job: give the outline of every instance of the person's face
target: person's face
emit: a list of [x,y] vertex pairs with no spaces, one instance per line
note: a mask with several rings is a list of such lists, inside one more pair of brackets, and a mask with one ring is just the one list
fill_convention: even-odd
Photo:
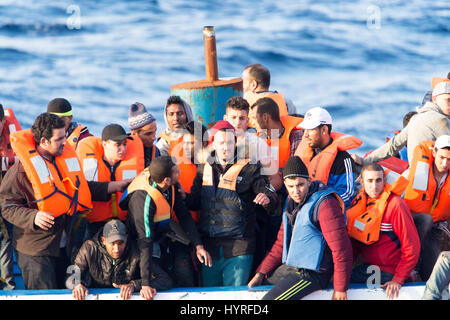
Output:
[[377,199],[380,196],[384,189],[385,183],[384,172],[380,171],[373,171],[365,170],[362,175],[362,185],[364,188],[366,193],[369,197],[373,199]]
[[186,158],[191,160],[191,162],[194,158],[194,153],[195,153],[194,149],[195,143],[194,135],[190,134],[185,134],[183,137],[183,151]]
[[178,182],[180,174],[180,170],[178,165],[174,165],[171,170],[171,174],[170,183],[169,183],[170,185],[174,185]]
[[291,198],[292,198],[295,203],[302,203],[306,196],[309,190],[310,183],[310,179],[301,177],[295,177],[291,178],[288,178],[284,179],[284,183],[290,197]]
[[217,132],[214,136],[213,144],[212,144],[217,156],[221,161],[226,162],[234,158],[234,154],[236,141],[235,140],[236,138],[234,132],[230,130],[222,130]]
[[306,141],[309,147],[314,149],[315,148],[319,148],[322,146],[323,142],[324,128],[326,127],[319,128],[321,127],[317,127],[313,129],[306,129],[304,130],[303,139],[306,139]]
[[256,81],[249,76],[248,70],[244,70],[242,73],[241,77],[243,81],[243,91],[246,92],[252,92],[256,89],[257,85]]
[[437,105],[438,105],[444,115],[445,114],[446,116],[450,116],[450,94],[440,94],[440,95],[433,97],[433,102]]
[[268,115],[266,114],[260,114],[257,112],[257,108],[259,107],[254,107],[252,117],[253,115],[253,122],[258,133],[264,130],[268,130],[269,129],[268,124]]
[[106,159],[114,163],[124,159],[126,155],[127,145],[127,139],[125,139],[121,141],[107,140],[102,142]]
[[443,174],[444,173],[449,171],[450,169],[450,150],[443,148],[445,149],[436,149],[438,150],[433,149],[433,155],[435,159],[434,162],[436,168],[438,172]]
[[47,152],[54,157],[62,155],[64,151],[64,147],[66,143],[65,135],[65,131],[64,127],[59,129],[53,129],[53,134],[49,141],[48,139],[42,138],[41,141],[40,146]]
[[107,242],[105,238],[103,237],[102,236],[102,241],[104,246],[105,246],[107,252],[112,258],[117,259],[121,257],[125,249],[126,245],[126,241],[120,240],[115,241],[111,243]]
[[63,117],[59,117],[64,121],[65,125],[65,131],[66,129],[66,132],[69,127],[72,121],[73,117],[74,116],[61,116]]
[[144,126],[138,130],[133,130],[138,136],[141,140],[144,146],[147,147],[152,147],[154,142],[156,139],[157,124],[156,121],[154,121]]
[[231,108],[226,108],[226,113],[224,116],[224,120],[228,121],[236,130],[237,131],[241,133],[246,131],[248,126],[249,119],[247,111]]
[[186,114],[183,106],[178,104],[172,104],[167,107],[166,112],[166,116],[168,124],[170,128],[170,129],[175,130],[180,129],[187,121]]

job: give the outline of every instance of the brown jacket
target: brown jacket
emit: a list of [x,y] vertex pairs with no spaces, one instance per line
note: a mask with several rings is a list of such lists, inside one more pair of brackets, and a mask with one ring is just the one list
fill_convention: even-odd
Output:
[[[21,253],[34,256],[59,256],[59,246],[61,239],[62,233],[70,218],[66,215],[62,215],[56,218],[53,227],[46,231],[36,226],[34,223],[35,216],[38,211],[33,190],[31,183],[26,174],[22,165],[19,161],[9,169],[4,177],[0,187],[0,202],[3,218],[14,225],[13,232],[13,245],[15,249]],[[107,183],[96,183],[88,182],[92,197],[97,201],[109,201],[109,196],[107,193]]]

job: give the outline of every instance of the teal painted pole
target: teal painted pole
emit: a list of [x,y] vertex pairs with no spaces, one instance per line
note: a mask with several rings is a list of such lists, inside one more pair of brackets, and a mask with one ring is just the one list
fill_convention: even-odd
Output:
[[195,121],[199,121],[209,128],[218,120],[222,120],[226,110],[226,101],[233,96],[243,96],[242,78],[236,78],[225,80],[220,80],[218,76],[217,57],[214,26],[205,26],[203,30],[205,58],[206,79],[195,81],[182,83],[171,86],[171,94],[179,96],[191,105]]

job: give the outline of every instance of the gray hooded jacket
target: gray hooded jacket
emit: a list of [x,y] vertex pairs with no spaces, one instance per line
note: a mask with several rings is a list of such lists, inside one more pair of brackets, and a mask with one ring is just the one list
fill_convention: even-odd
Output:
[[[159,137],[157,142],[156,145],[160,152],[161,157],[162,156],[168,156],[169,154],[169,144],[166,140]],[[188,122],[192,121],[193,119],[193,115],[191,107],[186,101],[182,99],[187,121]],[[171,135],[177,135],[177,133],[172,130],[169,125],[167,119],[166,114],[167,110],[167,106],[166,105],[164,112],[164,118],[166,125],[165,133],[170,136]]]
[[363,164],[366,164],[380,161],[395,155],[407,144],[408,156],[410,162],[412,160],[415,147],[423,141],[434,141],[441,135],[450,135],[450,117],[442,113],[441,109],[436,104],[428,101],[421,108],[417,108],[418,114],[414,115],[406,127],[397,135],[363,159]]

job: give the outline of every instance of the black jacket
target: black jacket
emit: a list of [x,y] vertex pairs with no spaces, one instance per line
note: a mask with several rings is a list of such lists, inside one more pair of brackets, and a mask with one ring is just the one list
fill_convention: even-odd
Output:
[[[219,249],[222,246],[224,258],[254,253],[255,248],[256,230],[256,214],[264,210],[256,210],[257,206],[253,201],[257,194],[263,193],[269,197],[270,203],[263,207],[268,215],[272,214],[277,207],[277,196],[275,191],[271,186],[267,176],[261,174],[261,166],[259,162],[256,164],[249,163],[243,167],[239,175],[236,187],[236,191],[243,202],[247,204],[246,212],[247,216],[246,220],[247,222],[243,239],[211,238],[205,236],[201,237],[206,249],[212,256],[214,260],[218,257]],[[187,195],[186,204],[190,210],[197,210],[201,209],[201,194],[204,166],[202,163],[198,167],[195,179],[191,188],[191,192]],[[220,164],[215,162],[211,164],[213,171],[213,180],[215,185],[219,180],[220,175],[227,171],[233,164],[228,164],[224,170]],[[202,219],[201,213],[199,218]]]
[[[102,228],[91,240],[87,240],[82,246],[75,260],[75,264],[80,268],[81,274],[81,282],[85,287],[98,288],[113,287],[113,283],[120,284],[124,284],[133,283],[136,291],[140,290],[142,283],[140,273],[140,256],[136,243],[132,240],[127,241],[126,247],[121,257],[117,259],[112,258],[108,253],[101,241],[101,237],[103,230]],[[149,285],[157,290],[167,290],[171,288],[172,282],[168,275],[159,268],[153,268],[151,279]]]

